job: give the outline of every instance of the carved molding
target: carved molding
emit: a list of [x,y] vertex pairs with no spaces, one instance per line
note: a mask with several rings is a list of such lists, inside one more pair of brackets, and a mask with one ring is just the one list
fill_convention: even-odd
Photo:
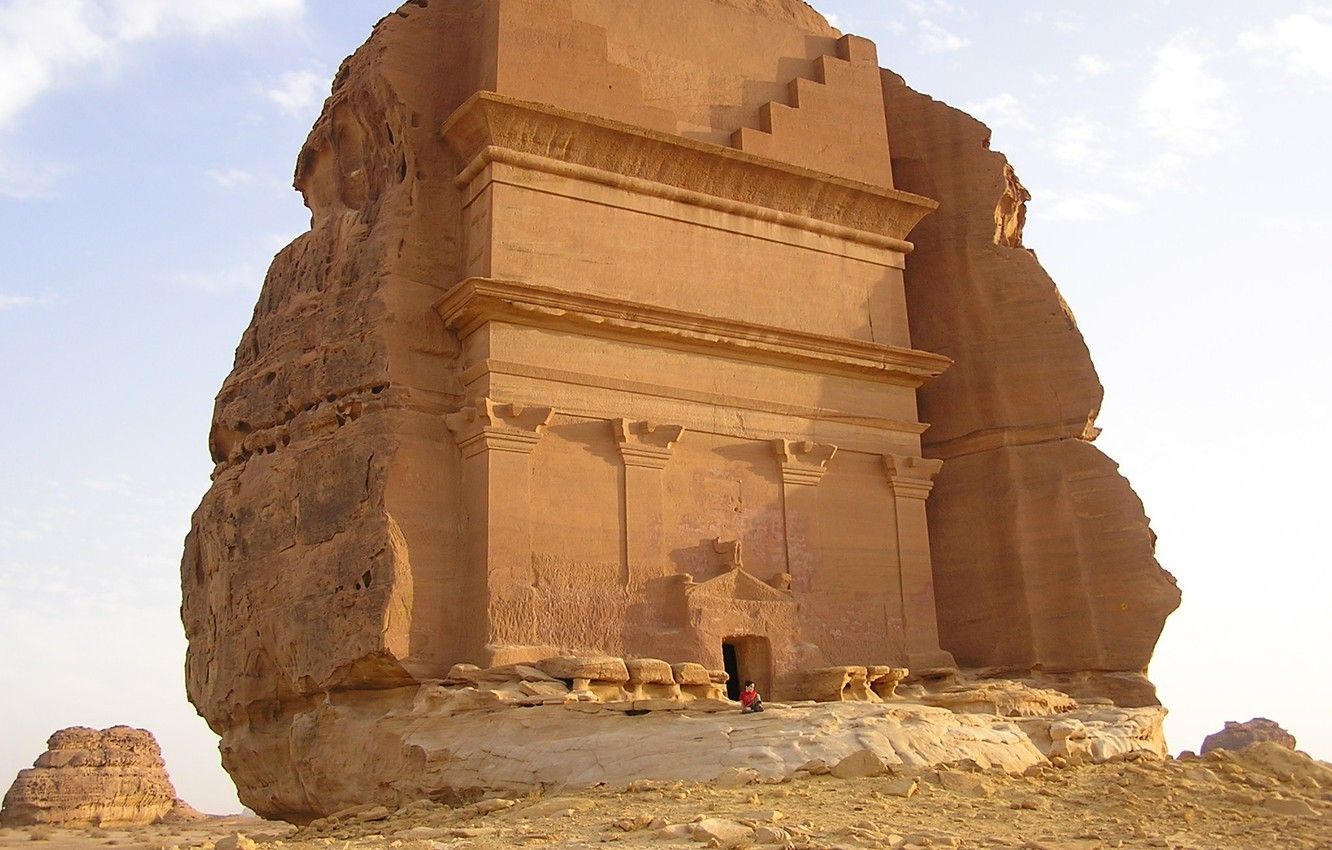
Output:
[[482,397],[473,404],[445,416],[447,427],[453,432],[464,457],[469,458],[484,451],[500,451],[531,454],[554,415],[553,408],[528,406],[520,403],[497,403],[487,397]]
[[937,207],[937,202],[905,191],[872,186],[717,145],[489,92],[478,92],[452,114],[440,131],[465,166],[457,181],[464,186],[491,162],[500,161],[542,171],[573,172],[572,176],[642,193],[810,229],[812,223],[834,228],[839,236],[869,240],[905,254],[913,247],[904,238],[924,216]]
[[885,470],[891,487],[895,496],[905,498],[926,499],[932,489],[934,479],[942,468],[944,461],[937,459],[929,459],[920,457],[885,454],[883,458]]
[[817,485],[827,471],[826,466],[836,454],[838,450],[837,446],[806,441],[797,441],[778,439],[770,442],[773,452],[779,463],[784,484],[811,486]]
[[685,430],[681,425],[665,425],[650,421],[633,421],[626,419],[614,419],[612,423],[615,438],[624,464],[628,466],[662,469],[669,460],[675,445],[681,438]]
[[540,327],[567,328],[587,336],[670,342],[674,346],[754,362],[789,366],[796,363],[802,369],[872,378],[917,389],[941,374],[953,363],[949,358],[933,353],[710,316],[522,282],[470,277],[455,286],[435,306],[447,325],[465,336],[492,319]]

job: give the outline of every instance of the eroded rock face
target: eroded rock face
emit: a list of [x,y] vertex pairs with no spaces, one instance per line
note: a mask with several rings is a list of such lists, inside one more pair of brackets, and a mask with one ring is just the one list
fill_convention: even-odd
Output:
[[1200,754],[1206,754],[1213,750],[1226,750],[1237,751],[1258,743],[1269,742],[1291,750],[1296,749],[1297,739],[1274,721],[1266,718],[1254,718],[1247,722],[1227,721],[1223,729],[1206,737],[1202,744]]
[[32,768],[21,771],[5,796],[0,816],[0,824],[8,827],[44,824],[66,826],[129,826],[154,824],[165,819],[195,817],[198,813],[178,799],[166,771],[159,746],[149,731],[118,725],[101,731],[79,726],[58,731],[49,738],[47,751],[37,758]]
[[905,272],[913,344],[951,357],[951,370],[920,392],[921,416],[932,425],[923,437],[926,455],[945,461],[930,502],[930,532],[941,641],[964,666],[1079,673],[1083,692],[1103,673],[1106,691],[1123,704],[1155,704],[1155,691],[1143,676],[1164,623],[1181,599],[1174,580],[1153,558],[1155,539],[1140,501],[1111,460],[1092,445],[1103,391],[1070,308],[1021,238],[1029,195],[1002,154],[989,150],[989,129],[967,114],[909,88],[899,76],[885,70],[883,80],[897,186],[940,200],[940,207],[912,232],[915,249]]
[[[1132,707],[1155,703],[1143,671],[1178,591],[1156,564],[1143,509],[1111,461],[1090,445],[1101,391],[1081,338],[1053,284],[1021,244],[1027,193],[975,120],[911,91],[879,66],[873,43],[840,35],[800,0],[678,0],[666,6],[605,0],[439,0],[404,4],[345,62],[297,163],[295,182],[311,212],[311,229],[276,256],[213,415],[214,482],[194,516],[181,567],[189,697],[214,730],[242,800],[262,815],[308,817],[375,794],[376,784],[419,757],[388,718],[412,715],[412,734],[440,735],[415,711],[426,684],[566,655],[588,669],[523,673],[519,690],[534,702],[561,696],[556,678],[600,698],[626,691],[647,700],[720,692],[727,657],[771,699],[800,694],[808,671],[835,671],[835,689],[890,698],[904,668],[943,677],[962,665],[1033,671]],[[591,662],[606,658],[669,658],[677,669],[618,664],[611,675]]]

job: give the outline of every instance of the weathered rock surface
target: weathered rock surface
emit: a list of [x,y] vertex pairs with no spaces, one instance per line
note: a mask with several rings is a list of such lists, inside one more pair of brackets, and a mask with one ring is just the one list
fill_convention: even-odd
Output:
[[[269,770],[274,742],[269,728],[233,732],[229,740],[234,776],[256,810],[304,821],[363,802],[395,807],[419,798],[469,800],[487,793],[525,794],[537,789],[623,784],[642,779],[730,782],[741,771],[752,771],[761,783],[826,769],[863,777],[867,764],[923,767],[967,760],[1013,773],[1060,758],[1067,764],[1097,763],[1132,753],[1163,757],[1162,709],[1075,705],[1046,716],[1005,717],[986,713],[960,713],[908,701],[773,705],[762,714],[741,715],[736,704],[702,699],[668,706],[666,701],[605,703],[561,698],[557,703],[523,704],[515,694],[469,687],[424,686],[347,694],[297,712],[287,737],[276,743],[294,755],[290,775]],[[1038,704],[1039,692],[1027,704]]]
[[[817,670],[811,693],[893,701],[901,670],[947,676],[961,663],[1043,676],[1072,694],[1154,706],[1144,668],[1178,590],[1154,560],[1147,517],[1113,462],[1090,445],[1101,391],[1081,338],[1053,284],[1020,242],[1027,194],[977,122],[879,72],[873,44],[840,35],[800,0],[675,0],[666,7],[606,0],[441,0],[403,5],[345,62],[297,163],[295,182],[311,212],[311,229],[277,255],[216,405],[210,437],[214,482],[194,515],[181,566],[189,698],[221,738],[222,757],[246,804],[265,814],[301,818],[387,795],[388,777],[406,776],[400,793],[477,788],[477,770],[526,771],[595,737],[605,699],[642,701],[646,724],[666,723],[683,697],[717,703],[727,648],[770,700],[802,695],[802,671]],[[457,734],[517,735],[505,701],[476,676],[555,655],[578,660],[520,675],[510,690],[544,723],[549,752],[494,758],[483,739],[458,738],[467,758],[443,759]],[[1054,748],[1105,755],[1142,730],[1092,746],[1108,720],[1035,735]],[[446,712],[429,717],[439,682],[474,685]],[[944,712],[955,725],[1024,730],[1010,721]],[[660,665],[625,666],[619,658],[649,655],[677,662],[670,682]],[[967,708],[1022,716],[997,692]],[[566,760],[551,782],[594,775]],[[627,775],[640,763],[601,749]]]
[[1130,690],[1124,676],[1144,674],[1165,619],[1181,599],[1173,578],[1156,564],[1153,535],[1141,503],[1112,461],[1093,446],[1103,391],[1072,313],[1053,282],[1021,240],[1027,194],[1002,154],[989,150],[990,130],[971,116],[909,88],[899,76],[885,70],[883,80],[897,186],[940,200],[940,208],[913,231],[914,250],[905,272],[913,344],[951,357],[954,367],[919,393],[922,418],[932,424],[923,438],[926,455],[945,460],[931,497],[929,519],[941,641],[964,666],[1112,673],[1117,699],[1127,704],[1154,704],[1154,690],[1143,677]]
[[139,826],[170,820],[200,817],[196,811],[178,799],[166,771],[159,746],[149,731],[118,725],[101,731],[79,726],[57,731],[49,738],[47,751],[37,758],[32,768],[21,771],[5,796],[0,815],[0,825],[11,827],[41,824],[68,826]]
[[1200,752],[1204,755],[1213,750],[1241,750],[1249,746],[1262,742],[1270,742],[1294,751],[1297,743],[1296,738],[1274,721],[1259,717],[1246,722],[1227,721],[1222,730],[1206,737],[1202,744]]

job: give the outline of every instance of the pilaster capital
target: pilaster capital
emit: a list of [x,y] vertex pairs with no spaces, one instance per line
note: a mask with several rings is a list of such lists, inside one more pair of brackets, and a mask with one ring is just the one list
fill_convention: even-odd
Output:
[[927,498],[933,486],[933,481],[943,467],[943,460],[891,454],[884,454],[883,461],[889,484],[895,496],[903,498],[913,498],[923,500]]
[[535,448],[554,415],[553,408],[529,406],[521,403],[498,403],[487,397],[481,397],[471,404],[445,417],[447,427],[453,432],[464,457],[469,458],[484,451],[500,451],[530,454]]
[[624,418],[611,420],[614,436],[625,466],[662,469],[670,459],[674,446],[681,438],[685,430],[683,426],[662,424],[650,421],[633,421]]
[[775,439],[770,444],[774,455],[779,463],[784,484],[813,486],[818,484],[826,472],[827,465],[839,450],[835,445],[815,443],[811,441],[796,441],[781,439]]

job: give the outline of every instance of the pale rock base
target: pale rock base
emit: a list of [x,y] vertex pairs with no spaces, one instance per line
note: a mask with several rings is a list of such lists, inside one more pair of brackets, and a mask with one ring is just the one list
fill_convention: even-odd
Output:
[[[485,692],[421,686],[341,695],[265,724],[230,731],[223,737],[223,761],[245,793],[243,802],[261,814],[303,821],[359,804],[402,805],[414,799],[467,800],[486,792],[523,793],[539,788],[627,784],[637,779],[710,781],[744,768],[760,782],[782,781],[813,761],[831,765],[866,749],[888,765],[929,766],[964,760],[1017,773],[1057,755],[1068,761],[1102,761],[1134,751],[1164,755],[1163,708],[1077,707],[1052,716],[1009,718],[906,702],[858,702],[774,704],[765,713],[741,715],[737,708],[680,706],[670,711],[639,711],[612,704],[578,703],[519,706],[478,698]],[[284,762],[269,755],[295,753],[295,772],[278,775],[267,766]]]

